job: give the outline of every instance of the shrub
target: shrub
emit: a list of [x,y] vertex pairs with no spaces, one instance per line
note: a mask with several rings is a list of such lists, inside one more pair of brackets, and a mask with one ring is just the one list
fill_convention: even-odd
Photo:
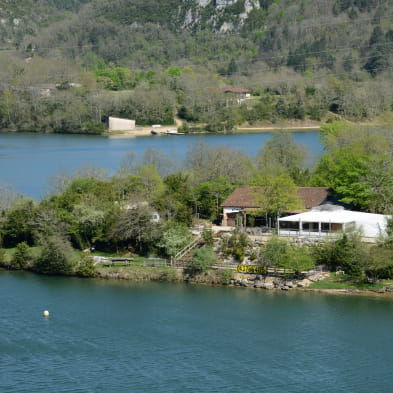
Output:
[[354,278],[359,278],[362,274],[363,267],[365,264],[365,258],[367,254],[363,244],[361,243],[359,234],[355,233],[346,234],[344,233],[341,239],[331,242],[326,242],[315,249],[315,255],[317,263],[326,265],[332,271],[339,269],[344,270],[346,274]]
[[279,266],[282,264],[286,264],[285,260],[288,256],[289,246],[288,242],[277,237],[272,237],[272,239],[265,244],[261,251],[261,255],[263,259],[264,264],[270,266]]
[[95,270],[94,261],[92,257],[85,255],[81,260],[77,269],[76,274],[81,277],[94,277],[95,275]]
[[214,237],[213,232],[212,230],[208,228],[204,228],[202,232],[202,238],[206,246],[212,247],[214,242]]
[[231,281],[234,277],[233,271],[231,270],[220,270],[218,273],[221,285],[229,285]]
[[57,274],[66,275],[72,274],[76,263],[75,254],[68,240],[55,236],[51,236],[46,239],[46,243],[43,245],[40,257],[35,262],[33,266],[34,270],[42,274],[55,275]]
[[9,265],[9,263],[5,249],[1,248],[0,249],[0,265],[6,267],[10,266]]
[[13,269],[18,270],[27,268],[32,260],[32,254],[30,250],[30,248],[26,242],[20,242],[16,247],[16,249],[11,261],[10,267]]
[[226,247],[224,245],[224,255],[229,256],[227,255],[232,255],[236,260],[241,261],[244,259],[246,250],[249,245],[249,239],[246,233],[241,233],[238,231],[234,231],[231,236],[228,240]]
[[192,276],[205,272],[213,265],[217,262],[217,256],[213,250],[209,247],[205,247],[196,250],[193,254],[191,262],[186,271],[186,273]]

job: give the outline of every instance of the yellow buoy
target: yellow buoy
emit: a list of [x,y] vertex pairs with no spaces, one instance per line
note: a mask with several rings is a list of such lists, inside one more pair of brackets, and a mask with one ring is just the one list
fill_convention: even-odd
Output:
[[49,312],[50,311],[46,310],[44,311],[43,312],[43,316],[45,317],[49,317]]

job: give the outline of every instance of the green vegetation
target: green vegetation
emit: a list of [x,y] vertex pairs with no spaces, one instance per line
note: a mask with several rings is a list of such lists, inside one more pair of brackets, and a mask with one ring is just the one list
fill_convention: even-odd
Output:
[[[393,211],[393,170],[391,156],[393,143],[391,132],[385,127],[371,129],[352,126],[344,122],[337,121],[325,124],[320,135],[326,151],[313,168],[304,168],[304,152],[293,140],[292,136],[277,133],[266,144],[257,157],[251,158],[237,150],[226,147],[211,147],[202,143],[193,145],[186,154],[186,161],[181,169],[168,157],[159,151],[148,149],[141,158],[130,153],[125,156],[117,173],[110,177],[101,168],[81,168],[73,173],[60,175],[51,194],[39,202],[15,195],[4,186],[0,195],[0,237],[2,246],[0,261],[7,268],[31,270],[43,274],[76,275],[86,277],[103,274],[103,268],[96,269],[91,256],[96,255],[133,258],[132,269],[144,269],[148,256],[169,259],[193,241],[190,228],[196,221],[208,223],[221,222],[221,204],[237,186],[254,187],[260,215],[278,217],[288,211],[300,208],[296,190],[298,186],[320,185],[333,187],[337,200],[350,204],[355,208],[388,214]],[[259,249],[251,245],[248,236],[239,230],[222,237],[220,250],[211,230],[205,229],[201,235],[205,246],[195,250],[186,270],[189,279],[229,283],[232,275],[223,271],[212,273],[211,268],[222,256],[241,263],[246,258],[258,265],[288,269],[297,276],[316,265],[324,265],[332,271],[340,270],[344,272],[346,282],[377,284],[380,280],[393,279],[393,220],[389,219],[385,234],[373,246],[361,243],[361,232],[345,233],[339,238],[311,246],[300,246],[274,237]],[[173,280],[169,270],[161,276]]]
[[217,262],[217,256],[213,250],[209,247],[205,247],[197,249],[193,254],[191,261],[189,265],[186,270],[186,273],[192,277],[198,274],[204,273],[210,268]]
[[[111,115],[135,119],[139,125],[173,124],[175,113],[185,121],[184,130],[191,132],[195,126],[216,132],[233,130],[236,125],[285,120],[330,120],[341,118],[357,121],[375,119],[378,115],[392,112],[391,74],[393,31],[390,21],[390,3],[386,1],[356,1],[322,0],[307,2],[254,0],[246,8],[243,0],[221,8],[212,0],[203,6],[194,1],[168,0],[134,1],[114,0],[110,3],[88,0],[53,0],[44,2],[29,0],[19,3],[0,0],[2,15],[0,40],[3,47],[0,58],[0,130],[100,134],[105,128],[105,120]],[[219,89],[225,86],[247,88],[253,93],[251,99],[241,101],[236,93],[223,93]]]
[[369,290],[373,291],[381,289],[388,286],[390,286],[393,284],[390,282],[386,282],[373,284],[362,281],[356,281],[346,278],[342,278],[337,277],[333,272],[329,277],[324,280],[315,282],[310,285],[310,289],[327,289],[360,290]]
[[300,275],[300,272],[312,269],[315,265],[316,261],[312,254],[312,250],[310,247],[306,246],[291,245],[287,240],[280,239],[276,237],[272,237],[261,249],[259,257],[259,264],[270,267],[276,267],[294,271],[295,275]]

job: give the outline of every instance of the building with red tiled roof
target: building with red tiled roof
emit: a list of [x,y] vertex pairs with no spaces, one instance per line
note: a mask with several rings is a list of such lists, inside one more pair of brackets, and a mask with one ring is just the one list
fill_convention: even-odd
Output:
[[227,105],[232,104],[240,104],[246,100],[250,99],[251,95],[251,90],[246,89],[242,88],[228,87],[224,87],[219,89],[220,91],[226,95],[226,99]]
[[229,92],[230,93],[236,93],[248,95],[251,93],[251,90],[246,89],[242,88],[226,87],[224,87],[219,90],[225,93]]
[[[223,208],[223,215],[222,226],[235,226],[238,222],[238,218],[246,212],[253,212],[258,211],[259,207],[256,201],[259,192],[263,192],[263,188],[258,189],[254,189],[250,187],[243,186],[235,189],[221,205]],[[333,202],[332,191],[329,187],[299,187],[297,190],[298,197],[303,206],[300,210],[287,212],[290,214],[302,212],[310,210],[314,207]],[[267,220],[262,218],[259,221]],[[267,226],[267,222],[263,223]]]

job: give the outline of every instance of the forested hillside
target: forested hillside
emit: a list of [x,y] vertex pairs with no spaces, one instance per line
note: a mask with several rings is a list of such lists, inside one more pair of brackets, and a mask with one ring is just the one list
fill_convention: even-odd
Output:
[[[2,0],[0,4],[0,25],[3,50],[0,54],[1,95],[0,100],[0,127],[4,129],[68,132],[101,132],[106,117],[110,114],[135,118],[139,124],[172,123],[175,114],[192,123],[206,124],[209,130],[220,131],[247,122],[251,124],[261,121],[275,122],[280,119],[321,120],[338,117],[356,121],[373,119],[381,114],[392,110],[393,98],[392,47],[393,43],[393,1],[367,0],[135,0],[90,1],[86,0],[10,1]],[[228,100],[218,88],[225,86],[241,87],[252,91],[252,99],[239,105],[236,100]]]

